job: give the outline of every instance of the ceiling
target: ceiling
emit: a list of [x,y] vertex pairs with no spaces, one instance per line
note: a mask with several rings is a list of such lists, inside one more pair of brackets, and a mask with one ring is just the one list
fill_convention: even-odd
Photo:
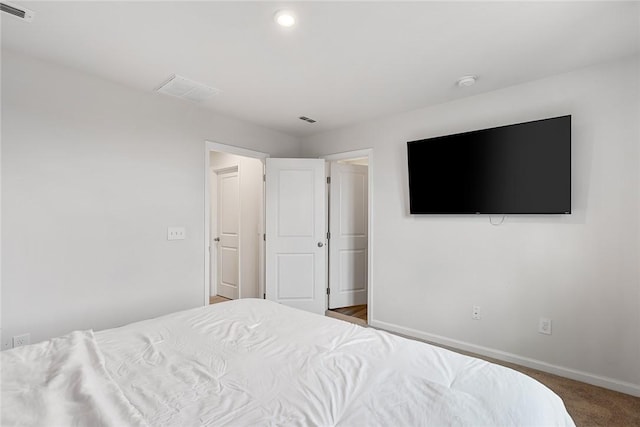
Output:
[[[530,81],[596,63],[640,54],[640,3],[636,2],[336,2],[148,2],[36,2],[17,0],[12,2],[31,9],[37,14],[31,24],[2,13],[2,49],[7,48],[82,70],[131,87],[150,92],[174,73],[222,90],[218,96],[202,103],[204,108],[273,128],[292,135],[302,136]],[[272,15],[284,6],[297,14],[297,25],[289,29],[276,25]],[[460,76],[474,73],[480,78],[474,87],[460,88],[455,83]],[[318,121],[313,125],[298,119],[302,114]]]

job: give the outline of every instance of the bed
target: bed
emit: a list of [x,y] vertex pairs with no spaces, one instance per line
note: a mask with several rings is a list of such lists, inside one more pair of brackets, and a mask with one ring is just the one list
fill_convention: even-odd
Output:
[[91,426],[195,426],[199,425],[390,426],[445,425],[462,426],[574,426],[559,397],[539,382],[513,370],[423,343],[294,309],[265,300],[243,299],[185,311],[100,332],[79,331],[41,343],[2,352],[2,425]]

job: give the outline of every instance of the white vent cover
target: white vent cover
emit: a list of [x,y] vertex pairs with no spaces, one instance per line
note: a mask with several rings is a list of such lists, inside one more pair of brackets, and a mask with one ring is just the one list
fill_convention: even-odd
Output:
[[33,20],[35,13],[32,11],[23,7],[11,3],[5,2],[0,2],[0,11],[7,13],[28,22],[34,21]]
[[218,89],[207,86],[178,75],[172,75],[169,79],[156,90],[157,92],[176,97],[196,102],[200,102],[210,98],[216,95],[220,92]]

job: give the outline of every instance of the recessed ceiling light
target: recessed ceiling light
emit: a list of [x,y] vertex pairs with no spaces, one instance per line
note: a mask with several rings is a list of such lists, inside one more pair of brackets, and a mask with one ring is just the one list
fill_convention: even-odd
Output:
[[274,16],[274,20],[280,25],[284,27],[292,27],[296,22],[295,16],[292,11],[288,10],[278,10]]
[[464,76],[458,79],[456,84],[460,87],[467,87],[471,86],[475,84],[477,80],[477,76],[473,75],[467,75],[469,76]]

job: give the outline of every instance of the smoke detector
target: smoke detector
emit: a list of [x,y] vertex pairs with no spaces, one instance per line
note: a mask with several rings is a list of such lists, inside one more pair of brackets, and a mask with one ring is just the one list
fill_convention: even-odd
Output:
[[173,74],[166,82],[156,89],[157,92],[195,102],[201,102],[214,96],[220,93],[220,89],[213,88],[178,75]]
[[33,21],[35,13],[32,11],[23,7],[13,4],[5,2],[0,2],[0,11],[7,13],[16,17],[22,20],[29,22]]
[[473,75],[467,75],[469,76],[464,76],[458,79],[456,84],[460,87],[467,87],[471,86],[475,84],[478,78],[477,76]]

